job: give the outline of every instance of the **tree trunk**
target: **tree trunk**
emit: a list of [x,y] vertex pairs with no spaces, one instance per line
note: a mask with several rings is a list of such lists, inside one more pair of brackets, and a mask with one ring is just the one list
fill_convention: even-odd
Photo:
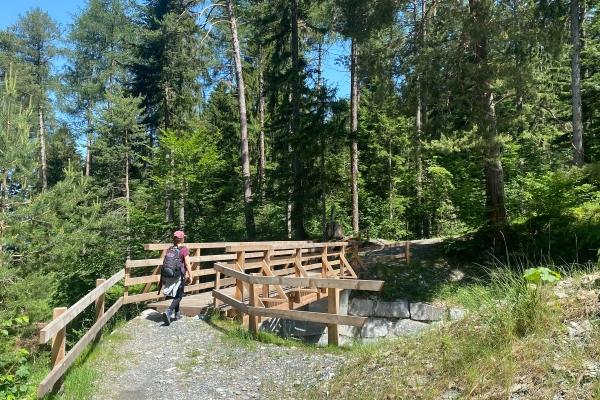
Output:
[[578,167],[583,167],[583,153],[582,132],[583,128],[582,119],[581,89],[580,74],[581,65],[580,54],[580,19],[579,0],[571,0],[571,30],[572,52],[571,68],[572,78],[571,86],[572,92],[572,115],[573,133],[572,137],[573,153],[573,164]]
[[355,39],[352,39],[351,50],[351,105],[350,130],[352,139],[351,148],[351,186],[352,208],[352,228],[355,233],[359,230],[359,210],[358,187],[358,146],[357,142],[358,120],[359,90],[358,67],[358,45]]
[[[292,121],[291,125],[292,131],[292,137],[296,138],[299,133],[300,105],[300,85],[299,44],[298,21],[298,7],[297,0],[291,0],[291,6],[292,28],[292,80]],[[293,149],[293,175],[294,181],[293,190],[292,213],[292,223],[294,231],[294,237],[297,239],[304,239],[308,236],[304,227],[304,212],[303,179],[303,169],[297,146]]]
[[[321,180],[321,209],[322,231],[322,240],[324,243],[327,239],[327,220],[326,197],[326,190],[327,184],[325,164],[326,142],[325,133],[321,128],[320,133],[320,158]],[[323,119],[324,115],[321,92],[322,76],[323,42],[319,39],[318,48],[317,85],[318,107],[318,112],[320,116],[320,124],[324,123]]]
[[236,22],[233,9],[232,0],[226,0],[229,22],[232,35],[232,46],[233,50],[238,97],[239,114],[241,141],[241,152],[242,174],[244,190],[245,217],[246,221],[246,230],[248,240],[255,240],[255,229],[253,212],[252,207],[251,181],[247,124],[247,113],[245,95],[245,88],[242,71],[242,67],[238,37]]
[[259,175],[259,185],[261,196],[261,202],[264,206],[266,200],[265,195],[265,184],[266,180],[265,167],[265,135],[264,131],[265,113],[264,84],[264,79],[262,65],[263,60],[262,57],[262,47],[259,43],[259,85],[258,89],[259,103],[259,122],[260,126],[259,141],[259,161],[258,165]]
[[39,133],[40,143],[41,165],[42,192],[47,190],[47,170],[46,147],[46,143],[45,130],[43,110],[40,105],[38,109],[39,117]]
[[492,77],[488,63],[489,53],[489,40],[487,36],[488,31],[482,27],[489,23],[490,15],[489,7],[481,0],[470,0],[471,28],[472,41],[475,69],[475,83],[478,88],[476,109],[473,122],[482,128],[483,142],[483,158],[485,170],[486,192],[486,204],[489,216],[488,221],[493,228],[494,236],[494,247],[498,251],[504,247],[504,232],[507,222],[503,176],[501,143],[497,133],[495,107],[494,98],[491,86]]
[[128,130],[125,130],[125,188],[126,210],[126,229],[127,235],[126,239],[127,241],[126,254],[126,258],[128,261],[131,257],[131,246],[130,223],[130,197],[129,174],[130,165],[129,156],[129,143]]

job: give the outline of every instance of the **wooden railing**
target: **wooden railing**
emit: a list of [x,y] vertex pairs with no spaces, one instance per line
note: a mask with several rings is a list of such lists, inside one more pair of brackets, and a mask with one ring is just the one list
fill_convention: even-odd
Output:
[[[50,391],[59,387],[65,372],[91,341],[100,341],[102,336],[102,329],[107,322],[119,309],[124,303],[122,296],[108,310],[104,311],[104,297],[106,292],[124,277],[125,271],[121,270],[107,280],[99,278],[96,283],[97,287],[68,309],[63,307],[54,309],[53,321],[41,329],[39,343],[43,344],[52,339],[51,358],[51,371],[38,386],[38,397],[42,397]],[[83,337],[65,355],[66,326],[93,302],[95,303],[95,320],[93,325]]]
[[[363,327],[368,318],[351,316],[339,315],[339,290],[344,289],[351,289],[380,291],[384,281],[375,281],[352,279],[343,279],[343,275],[338,274],[334,277],[284,276],[268,276],[268,264],[261,267],[264,276],[250,275],[244,272],[244,266],[236,263],[235,269],[219,263],[215,263],[214,270],[236,280],[236,286],[235,299],[220,291],[219,280],[216,280],[213,295],[215,302],[222,301],[238,311],[240,316],[248,314],[248,324],[250,332],[257,334],[260,317],[273,318],[282,318],[322,323],[326,323],[328,327],[328,343],[338,345],[339,341],[338,324]],[[328,300],[328,313],[309,312],[293,310],[291,302],[293,297],[290,297],[289,309],[281,309],[277,306],[269,307],[269,303],[259,297],[259,292],[269,293],[269,286],[281,288],[286,287],[293,287],[287,292],[296,293],[307,291],[319,293],[325,289]],[[332,270],[325,256],[321,261],[326,266],[322,268],[323,274],[327,276]],[[244,294],[244,288],[249,292],[246,300]],[[285,293],[277,293],[281,296],[287,298]],[[264,252],[274,251],[272,249],[268,249]],[[238,249],[238,253],[246,250]],[[302,267],[297,272],[302,273]],[[299,268],[297,263],[294,268]],[[287,307],[289,302],[283,305]]]

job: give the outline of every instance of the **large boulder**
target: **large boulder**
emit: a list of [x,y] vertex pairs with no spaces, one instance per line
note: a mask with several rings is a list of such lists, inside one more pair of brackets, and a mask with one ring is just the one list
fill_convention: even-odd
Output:
[[374,316],[378,317],[395,318],[410,318],[410,312],[409,303],[405,300],[400,299],[393,302],[383,302],[377,301],[375,307],[374,312]]
[[357,298],[351,300],[348,307],[348,315],[361,316],[365,316],[369,317],[374,315],[374,311],[375,301],[367,299],[355,299]]
[[364,338],[379,338],[387,336],[392,326],[392,322],[384,318],[376,318],[372,317],[368,318],[361,330],[361,336]]

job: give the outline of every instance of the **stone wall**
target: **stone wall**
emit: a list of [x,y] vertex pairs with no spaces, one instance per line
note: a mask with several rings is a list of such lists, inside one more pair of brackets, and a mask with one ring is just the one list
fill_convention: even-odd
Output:
[[[357,342],[367,343],[378,340],[394,338],[400,336],[416,334],[433,325],[461,318],[465,315],[465,311],[456,309],[444,309],[425,303],[417,302],[413,303],[400,299],[390,302],[372,299],[355,298],[349,301],[350,291],[341,291],[340,296],[340,314],[368,317],[367,321],[362,328],[352,326],[340,325],[339,329],[341,345],[348,345]],[[322,345],[327,345],[327,324],[279,319],[274,318],[262,323],[259,329],[281,335],[294,337]],[[327,313],[327,298],[309,304],[305,311]]]

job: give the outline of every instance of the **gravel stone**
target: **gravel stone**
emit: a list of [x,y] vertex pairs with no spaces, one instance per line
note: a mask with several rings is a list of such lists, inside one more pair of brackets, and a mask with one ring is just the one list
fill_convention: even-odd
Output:
[[[200,318],[185,317],[164,327],[161,314],[149,309],[117,331],[131,337],[119,344],[119,358],[103,372],[103,376],[93,400],[166,400],[179,399],[183,400],[212,399],[271,399],[275,400],[300,398],[305,391],[318,387],[336,375],[345,362],[347,356],[327,353],[325,349],[316,350],[300,347],[285,347],[254,342],[249,345],[236,343],[226,339],[219,329]],[[173,343],[168,349],[162,343]]]

